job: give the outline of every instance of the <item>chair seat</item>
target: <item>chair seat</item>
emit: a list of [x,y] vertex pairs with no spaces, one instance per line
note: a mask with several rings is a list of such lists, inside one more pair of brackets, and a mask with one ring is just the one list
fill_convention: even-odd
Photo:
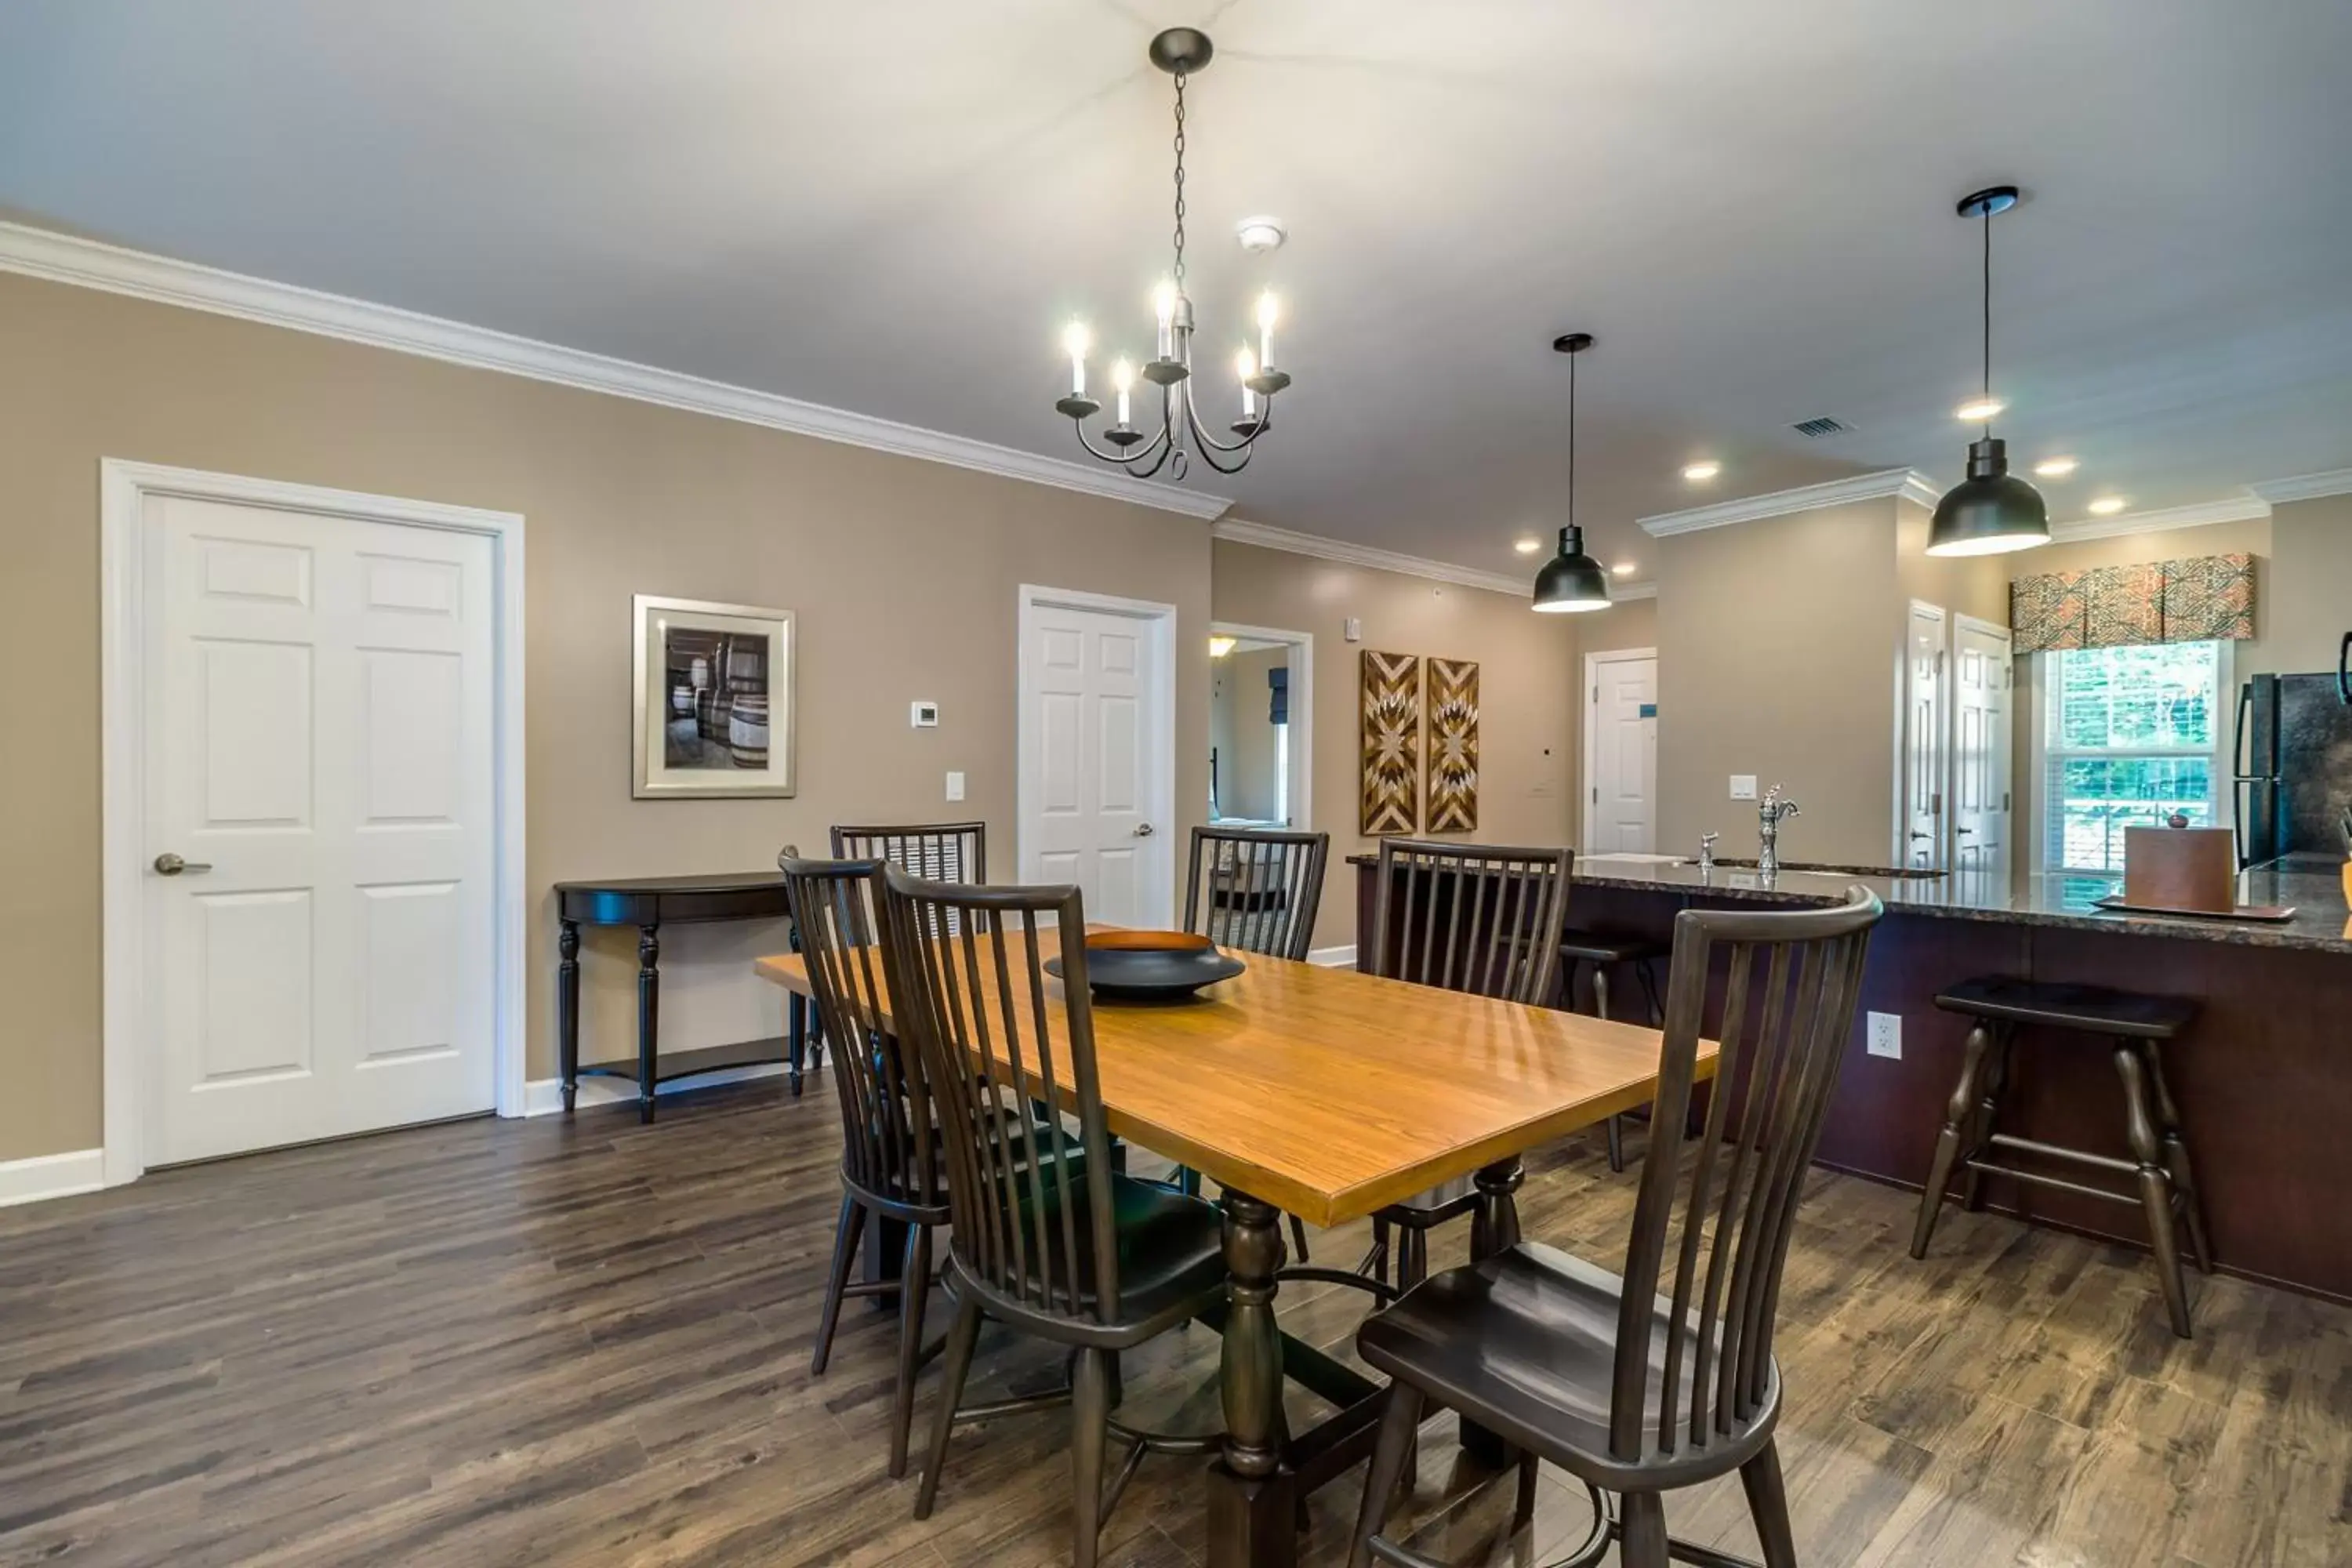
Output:
[[2125,993],[2090,985],[2028,981],[2008,976],[1979,976],[1954,984],[1935,998],[1940,1008],[1975,1016],[2116,1037],[2169,1040],[2196,1016],[2195,1004],[2179,998]]
[[1474,1211],[1478,1198],[1473,1177],[1462,1175],[1383,1207],[1375,1217],[1416,1229],[1430,1229],[1448,1220]]
[[1587,962],[1612,964],[1667,957],[1671,951],[1669,944],[1646,937],[1609,934],[1571,929],[1562,933],[1559,950],[1562,957],[1574,962]]
[[1677,1428],[1684,1440],[1673,1455],[1656,1451],[1655,1428],[1664,1379],[1663,1361],[1670,1304],[1656,1301],[1644,1426],[1646,1455],[1632,1462],[1612,1457],[1609,1426],[1622,1278],[1541,1243],[1524,1243],[1484,1261],[1436,1274],[1361,1324],[1357,1345],[1366,1363],[1572,1473],[1612,1490],[1637,1478],[1643,1489],[1690,1483],[1734,1468],[1764,1446],[1778,1417],[1780,1382],[1775,1363],[1757,1411],[1695,1449],[1687,1441],[1692,1377],[1687,1363],[1678,1377]]
[[[1153,1182],[1112,1173],[1120,1314],[1114,1331],[1131,1330],[1139,1338],[1224,1296],[1222,1213],[1214,1205]],[[1055,1273],[1062,1274],[1063,1210],[1069,1208],[1080,1280],[1079,1308],[1090,1310],[1096,1307],[1094,1247],[1088,1212],[1090,1174],[1082,1172],[1074,1182],[1046,1184],[1042,1211],[1024,1203],[1020,1219],[1025,1244],[1034,1248],[1040,1226],[1056,1251]],[[1033,1309],[1041,1286],[1033,1268],[1025,1295]],[[1055,1291],[1056,1309],[1066,1307],[1066,1280]],[[1017,1311],[1024,1302],[1004,1302]],[[1024,1318],[1024,1327],[1041,1327]]]

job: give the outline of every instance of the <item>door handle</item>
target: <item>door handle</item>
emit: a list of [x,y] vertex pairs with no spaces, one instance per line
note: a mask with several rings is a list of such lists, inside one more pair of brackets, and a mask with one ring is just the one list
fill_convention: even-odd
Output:
[[155,871],[162,876],[177,876],[186,872],[207,872],[213,868],[209,863],[188,862],[176,853],[166,852],[158,856],[152,863]]
[[1973,835],[1975,830],[1971,827],[1964,826],[1955,827],[1958,834]]
[[1933,837],[1929,833],[1915,830],[1910,832],[1909,837],[1912,841],[1930,840]]
[[1139,837],[1152,837],[1156,830],[1152,824],[1146,822],[1138,825],[1133,830],[1133,836]]

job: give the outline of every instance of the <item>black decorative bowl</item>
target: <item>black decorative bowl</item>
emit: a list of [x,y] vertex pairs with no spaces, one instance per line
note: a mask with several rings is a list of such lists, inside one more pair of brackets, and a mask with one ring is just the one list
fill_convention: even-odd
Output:
[[[1241,974],[1246,966],[1202,937],[1189,933],[1117,931],[1091,933],[1087,940],[1087,965],[1090,993],[1098,1000],[1130,1002],[1164,1002],[1189,999],[1204,986]],[[1063,971],[1059,958],[1045,962],[1045,970],[1059,979]]]

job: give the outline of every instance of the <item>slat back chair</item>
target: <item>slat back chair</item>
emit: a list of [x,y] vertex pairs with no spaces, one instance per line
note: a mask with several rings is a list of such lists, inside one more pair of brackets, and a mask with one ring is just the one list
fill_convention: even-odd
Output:
[[[953,1425],[1050,1399],[1036,1395],[990,1407],[964,1408],[961,1397],[983,1314],[1021,1331],[1073,1346],[1074,1563],[1083,1568],[1097,1563],[1100,1522],[1147,1451],[1204,1454],[1215,1438],[1141,1433],[1112,1419],[1118,1353],[1221,1306],[1226,1294],[1220,1213],[1199,1199],[1116,1173],[1097,1072],[1081,898],[1075,887],[991,888],[945,886],[892,868],[886,872],[887,940],[893,950],[900,1032],[919,1051],[938,1112],[953,1221],[947,1276],[957,1304],[916,1515],[930,1513]],[[1135,1447],[1106,1488],[1105,1445],[1113,1432]],[[1060,960],[1058,1012],[1045,963]]]
[[870,826],[834,826],[830,831],[835,858],[873,858],[884,860],[917,877],[949,883],[985,883],[986,824],[983,820],[956,823]]
[[[1676,919],[1656,1118],[1660,1126],[1682,1126],[1688,1113],[1711,963],[1721,949],[1727,958],[1717,1079],[1696,1156],[1686,1172],[1676,1140],[1654,1139],[1644,1160],[1626,1260],[1610,1419],[1611,1455],[1629,1462],[1679,1453],[1741,1434],[1757,1419],[1776,1383],[1772,1353],[1777,1303],[1799,1196],[1822,1127],[1852,1027],[1870,934],[1881,913],[1878,900],[1857,887],[1843,907],[1789,912],[1685,910]],[[1652,1336],[1664,1331],[1664,1385],[1651,1400]],[[1661,1296],[1673,1303],[1662,1324],[1653,1304]]]
[[[1507,1434],[1524,1452],[1519,1520],[1531,1510],[1538,1460],[1562,1465],[1595,1493],[1595,1532],[1570,1561],[1594,1563],[1612,1536],[1628,1568],[1664,1568],[1670,1554],[1694,1562],[1738,1562],[1667,1538],[1661,1494],[1738,1469],[1770,1568],[1793,1568],[1796,1557],[1774,1436],[1781,1393],[1772,1350],[1778,1303],[1796,1210],[1851,1034],[1871,931],[1884,911],[1876,897],[1855,886],[1842,907],[1789,911],[1686,910],[1676,916],[1656,1105],[1659,1125],[1680,1126],[1690,1110],[1711,965],[1725,971],[1716,1081],[1695,1155],[1672,1138],[1653,1139],[1644,1159],[1622,1278],[1531,1241],[1435,1278],[1360,1330],[1359,1351],[1395,1380],[1393,1401],[1372,1462],[1351,1561],[1426,1562],[1378,1537],[1425,1404],[1433,1399]],[[1602,1489],[1622,1497],[1614,1514],[1601,1502]],[[1613,1336],[1595,1337],[1613,1314]]]
[[1194,826],[1182,929],[1203,935],[1221,947],[1304,962],[1310,951],[1328,849],[1328,836],[1323,833]]
[[[915,1041],[935,1095],[955,1226],[950,1247],[956,1265],[998,1303],[1047,1319],[1115,1323],[1120,1308],[1111,1186],[1083,1182],[1082,1173],[1109,1171],[1109,1139],[1097,1086],[1080,897],[1072,887],[986,889],[940,884],[892,868],[887,872],[889,928],[901,978],[902,1031]],[[1043,964],[1056,956],[1062,963],[1064,1007],[1057,1029],[1045,1005],[1052,982]]]
[[[917,1064],[883,1026],[891,1014],[890,957],[880,941],[884,862],[878,858],[805,859],[786,856],[780,860],[815,1005],[835,1042],[834,1076],[843,1123],[841,1173],[845,1193],[812,1363],[813,1375],[824,1371],[845,1295],[900,1294],[900,1353],[890,1473],[904,1474],[927,1288],[932,1263],[933,1232],[950,1220],[948,1192],[929,1101]],[[897,1221],[908,1227],[900,1279],[851,1284],[848,1275],[870,1216]]]
[[1529,1004],[1548,1004],[1553,996],[1573,858],[1571,848],[1503,847],[1425,840],[1383,839],[1381,846],[1373,933],[1374,972],[1391,978]]

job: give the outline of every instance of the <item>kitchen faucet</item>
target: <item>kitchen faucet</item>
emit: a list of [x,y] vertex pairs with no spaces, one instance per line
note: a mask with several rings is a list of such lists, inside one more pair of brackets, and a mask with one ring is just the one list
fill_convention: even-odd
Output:
[[1765,877],[1776,875],[1780,868],[1778,851],[1778,836],[1780,823],[1785,818],[1801,815],[1797,803],[1784,796],[1783,786],[1777,784],[1769,788],[1759,805],[1759,871]]

